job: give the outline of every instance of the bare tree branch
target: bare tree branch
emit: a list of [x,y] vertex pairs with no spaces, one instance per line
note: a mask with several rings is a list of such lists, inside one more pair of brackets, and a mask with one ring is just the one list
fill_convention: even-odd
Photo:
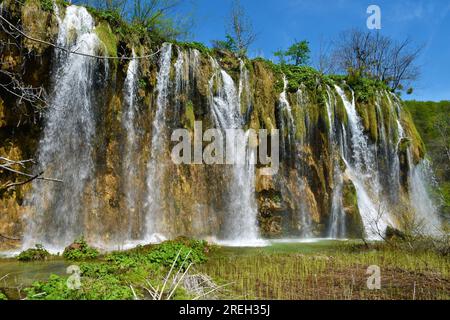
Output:
[[27,184],[35,180],[40,180],[52,182],[62,183],[62,180],[50,178],[42,177],[44,173],[43,171],[37,174],[32,175],[12,168],[12,166],[19,166],[24,168],[26,163],[34,163],[33,159],[26,160],[22,160],[16,161],[8,159],[4,157],[0,157],[0,169],[2,169],[10,172],[20,176],[28,178],[22,181],[14,182],[9,181],[4,184],[0,186],[0,190],[7,190],[13,187]]
[[0,14],[0,19],[8,25],[12,29],[19,33],[22,36],[29,40],[50,46],[59,50],[61,50],[69,54],[74,54],[82,56],[104,60],[105,59],[128,60],[148,59],[158,54],[161,49],[156,52],[147,55],[141,56],[106,56],[92,55],[80,52],[70,50],[64,47],[59,46],[50,42],[32,37],[27,34],[19,29],[1,15]]

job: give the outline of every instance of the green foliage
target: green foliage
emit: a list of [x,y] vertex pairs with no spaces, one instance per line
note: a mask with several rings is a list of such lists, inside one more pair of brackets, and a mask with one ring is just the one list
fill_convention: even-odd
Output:
[[40,0],[41,9],[45,11],[52,12],[53,12],[53,1],[51,0]]
[[131,289],[126,284],[122,284],[115,276],[106,275],[98,279],[85,278],[81,277],[81,288],[78,290],[71,290],[67,285],[67,279],[56,275],[51,275],[47,281],[43,282],[35,282],[31,287],[24,290],[27,296],[27,299],[34,300],[130,300],[133,296]]
[[64,250],[63,255],[64,259],[72,261],[78,261],[95,259],[98,257],[99,253],[97,250],[89,246],[82,236],[81,238],[78,239],[71,245]]
[[288,81],[288,91],[293,92],[297,91],[302,84],[310,90],[316,90],[319,85],[332,84],[331,79],[327,76],[322,74],[316,70],[311,67],[305,66],[300,66],[284,65],[281,69],[284,74],[285,74]]
[[238,47],[235,40],[231,35],[227,34],[225,40],[213,40],[212,43],[214,48],[218,50],[223,50],[232,52],[237,53],[238,51]]
[[357,102],[368,102],[374,98],[376,93],[382,90],[389,90],[389,88],[386,84],[381,81],[376,80],[363,77],[358,73],[350,72],[347,78],[347,84],[354,90],[355,94],[355,98]]
[[50,253],[46,250],[45,250],[43,246],[39,244],[36,244],[36,247],[21,252],[17,258],[20,261],[25,261],[23,262],[30,261],[37,261],[46,260],[50,257]]
[[289,47],[286,51],[280,50],[276,51],[274,54],[279,60],[280,64],[284,65],[285,64],[289,64],[297,66],[306,65],[309,63],[310,57],[310,53],[309,42],[305,40],[301,41],[297,41]]
[[[51,300],[124,300],[133,298],[130,283],[136,288],[146,284],[144,280],[149,280],[156,286],[161,284],[148,276],[151,275],[157,277],[166,273],[180,251],[179,257],[175,266],[180,268],[185,260],[184,269],[191,263],[202,263],[206,261],[206,253],[209,249],[206,242],[181,238],[174,241],[170,241],[157,245],[144,247],[140,246],[132,250],[112,253],[106,256],[104,260],[100,261],[85,262],[80,264],[81,278],[81,288],[77,290],[72,290],[67,287],[67,278],[51,275],[47,281],[37,282],[25,290],[28,299]],[[181,289],[176,292],[175,298],[186,298],[185,292]],[[76,240],[76,244],[86,246],[84,239]]]
[[181,48],[186,49],[195,49],[202,53],[202,54],[209,55],[207,54],[212,54],[212,50],[203,44],[199,42],[173,42]]
[[3,293],[1,291],[0,294],[0,301],[4,301],[8,300],[7,296]]
[[138,80],[138,84],[139,88],[144,89],[147,87],[147,82],[146,80],[141,78],[141,79]]
[[149,262],[155,264],[162,265],[168,267],[172,265],[176,258],[179,253],[179,257],[175,264],[175,268],[180,268],[184,261],[186,260],[184,267],[185,268],[191,263],[199,264],[205,262],[207,259],[205,254],[206,242],[202,241],[192,240],[187,240],[183,241],[169,241],[164,243],[160,245],[154,250],[149,253],[147,257]]
[[194,107],[192,101],[189,100],[186,104],[185,108],[184,119],[184,123],[186,128],[193,131],[194,129],[195,122],[195,118]]
[[115,35],[112,31],[109,25],[105,23],[101,23],[96,26],[95,31],[95,32],[99,38],[103,43],[105,46],[105,50],[106,50],[105,54],[111,57],[117,57],[117,39]]

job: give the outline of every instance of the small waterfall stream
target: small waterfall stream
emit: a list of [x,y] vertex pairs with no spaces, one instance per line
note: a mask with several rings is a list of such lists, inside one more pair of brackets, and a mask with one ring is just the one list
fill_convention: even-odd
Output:
[[346,237],[346,218],[342,200],[343,194],[343,187],[344,183],[343,174],[339,162],[341,153],[339,147],[336,147],[339,143],[336,138],[335,117],[335,109],[337,101],[335,94],[329,86],[327,86],[326,91],[327,96],[325,100],[329,124],[330,153],[332,154],[333,167],[333,186],[331,200],[331,205],[330,220],[328,230],[328,237],[332,239],[341,239]]
[[[126,238],[131,240],[133,237],[133,221],[137,220],[138,202],[138,192],[136,182],[138,178],[138,174],[137,159],[136,155],[138,151],[137,143],[138,141],[138,136],[135,125],[137,113],[137,105],[136,101],[137,95],[139,65],[137,59],[132,59],[129,63],[126,76],[123,95],[124,95],[124,110],[122,122],[123,128],[126,134],[124,150],[123,163],[124,190],[126,203],[126,207],[129,213],[127,217],[128,223],[128,232]],[[136,57],[134,49],[132,51],[132,56]]]
[[[220,68],[217,62],[211,58],[212,66],[215,72],[210,82],[210,94],[211,108],[217,127],[226,132],[232,132],[228,129],[241,129],[240,132],[234,131],[234,141],[229,141],[227,136],[227,144],[231,142],[234,146],[227,145],[227,153],[231,151],[233,155],[227,154],[227,159],[230,155],[237,162],[231,167],[232,175],[231,183],[228,190],[229,198],[228,214],[225,222],[224,231],[224,239],[226,243],[233,245],[256,245],[260,242],[256,218],[257,216],[257,206],[254,192],[255,184],[255,164],[256,150],[251,145],[251,140],[248,134],[243,131],[244,121],[241,115],[241,111],[240,99],[233,80],[225,71]],[[241,93],[244,86],[249,86],[246,79],[242,79],[240,91]],[[218,91],[214,92],[215,83]]]
[[[283,137],[282,145],[284,146],[285,154],[291,152],[293,147],[294,153],[294,163],[297,174],[297,186],[299,190],[300,199],[296,199],[297,205],[296,213],[298,221],[298,230],[302,238],[308,238],[312,236],[312,221],[310,212],[306,203],[306,178],[304,175],[303,169],[301,166],[300,160],[302,156],[301,152],[303,145],[303,141],[298,141],[296,138],[296,133],[297,129],[295,123],[292,109],[287,96],[287,92],[288,82],[285,75],[283,78],[283,91],[280,95],[279,100],[279,108],[284,114],[282,117],[282,126],[287,127],[288,131],[287,138],[289,139],[285,142]],[[296,95],[300,107],[304,107],[304,98],[301,89],[299,89]],[[285,117],[287,117],[287,122],[285,118]]]
[[[36,242],[60,247],[66,245],[82,234],[84,229],[84,213],[88,211],[83,200],[86,189],[94,174],[94,166],[92,157],[95,126],[93,103],[95,92],[94,74],[100,62],[84,56],[58,51],[56,55],[55,70],[55,75],[53,79],[53,91],[49,109],[46,113],[45,126],[39,149],[38,162],[47,175],[60,179],[63,183],[44,183],[34,180],[31,195],[27,202],[35,212],[36,216],[28,221],[28,227],[25,236],[25,245],[32,245]],[[78,52],[92,55],[96,54],[101,43],[94,31],[94,21],[85,8],[74,6],[67,6],[63,21],[58,17],[60,22],[57,40],[58,45]]]
[[427,235],[440,236],[442,233],[441,223],[435,203],[431,197],[429,188],[435,184],[432,180],[433,175],[431,166],[428,160],[422,160],[419,164],[415,165],[412,160],[411,150],[409,148],[407,155],[408,155],[409,173],[409,186],[410,190],[409,194],[411,205],[415,213],[416,232]]
[[157,76],[157,85],[156,90],[157,94],[156,103],[156,109],[152,127],[151,152],[150,159],[147,166],[147,174],[146,178],[147,186],[147,199],[145,204],[146,216],[146,240],[152,242],[156,242],[165,238],[166,229],[164,219],[163,200],[164,192],[163,188],[164,184],[163,181],[165,170],[165,162],[169,160],[164,158],[167,147],[168,136],[166,130],[166,110],[168,106],[168,100],[170,84],[170,75],[172,52],[172,44],[165,43],[160,52],[159,70]]
[[[385,230],[389,222],[388,212],[385,205],[380,198],[380,191],[373,153],[369,146],[367,138],[364,134],[363,128],[355,106],[354,95],[351,103],[348,99],[344,91],[339,86],[335,86],[336,91],[341,98],[347,113],[350,130],[351,152],[351,159],[348,158],[349,150],[344,149],[343,158],[347,168],[346,173],[353,183],[356,190],[359,210],[364,224],[366,235],[369,239],[378,239]],[[343,140],[348,140],[345,136]]]

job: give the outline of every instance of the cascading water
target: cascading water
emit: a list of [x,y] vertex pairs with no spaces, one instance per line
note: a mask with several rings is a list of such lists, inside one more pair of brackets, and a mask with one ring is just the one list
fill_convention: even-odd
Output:
[[[264,201],[275,192],[279,192],[293,222],[288,229],[305,238],[321,233],[331,238],[345,238],[347,230],[355,233],[352,222],[359,228],[359,221],[353,221],[351,203],[347,204],[347,192],[351,192],[349,179],[355,187],[359,210],[368,238],[377,238],[391,222],[389,214],[408,197],[425,234],[435,234],[440,225],[436,207],[431,199],[427,184],[430,176],[428,162],[418,162],[412,145],[408,147],[410,126],[403,127],[404,116],[400,100],[393,94],[381,91],[374,98],[376,126],[368,126],[367,119],[357,114],[355,98],[349,99],[340,87],[326,87],[324,94],[326,110],[317,110],[305,86],[301,84],[296,96],[287,94],[288,81],[284,78],[284,89],[278,98],[277,111],[274,104],[266,106],[252,90],[264,84],[257,80],[250,86],[250,73],[244,61],[240,61],[238,88],[228,73],[211,56],[212,72],[206,104],[204,75],[211,71],[198,50],[177,48],[176,58],[172,67],[173,45],[164,43],[160,51],[155,93],[139,92],[145,99],[153,97],[152,123],[141,129],[137,105],[137,92],[140,70],[136,59],[130,59],[123,88],[122,135],[109,136],[103,132],[103,120],[111,120],[102,112],[108,110],[111,100],[102,101],[98,74],[103,75],[102,67],[109,68],[106,59],[96,59],[59,50],[55,51],[54,77],[51,82],[54,88],[37,156],[46,176],[61,179],[63,183],[34,181],[31,192],[25,202],[30,211],[24,245],[31,246],[38,242],[52,248],[60,248],[84,233],[92,241],[101,222],[95,219],[106,218],[108,226],[101,241],[124,241],[157,242],[176,235],[174,230],[182,230],[190,235],[217,236],[234,245],[259,245],[258,210],[255,189],[256,172],[255,166],[257,143],[242,130],[256,119],[262,127],[270,127],[266,119],[273,123],[271,112],[281,122],[283,154],[282,170],[286,184],[278,189],[278,177],[272,182],[262,181],[258,197]],[[193,190],[203,191],[202,179],[217,178],[226,186],[200,198],[193,197],[180,205],[179,198],[170,199],[172,188],[178,177],[169,177],[169,126],[183,122],[192,112],[195,104],[194,119],[207,119],[224,133],[229,129],[242,129],[241,134],[234,137],[236,148],[227,148],[237,163],[220,171],[215,167],[207,170],[182,167],[178,170],[184,183],[175,197],[181,197]],[[77,52],[96,56],[105,47],[95,34],[94,22],[85,9],[74,6],[68,6],[62,19],[55,4],[55,12],[59,27],[57,44]],[[151,141],[148,163],[140,154],[140,144],[147,139],[149,132]],[[211,218],[200,209],[209,205],[220,213]],[[174,224],[169,219],[177,214],[192,223]],[[270,219],[278,217],[280,207],[268,208]],[[341,99],[349,123],[341,123]],[[328,139],[327,150],[320,150],[321,139]],[[198,201],[198,212],[194,214],[191,204]],[[327,231],[318,230],[317,225],[327,225]],[[207,222],[197,223],[194,219],[201,216]],[[223,234],[215,234],[222,222]],[[117,151],[124,151],[117,162]],[[286,227],[280,223],[273,229]],[[150,75],[142,69],[142,76]],[[322,210],[329,207],[329,215]],[[190,227],[195,224],[201,226],[196,229]],[[106,188],[99,187],[105,181]]]
[[[369,239],[376,239],[381,237],[390,222],[386,207],[380,198],[380,189],[372,151],[370,148],[359,117],[356,110],[354,96],[351,103],[345,93],[340,87],[335,85],[336,91],[341,98],[347,114],[350,131],[350,135],[351,149],[344,149],[342,156],[347,168],[346,173],[354,185],[356,190],[359,210],[364,224],[366,235]],[[351,151],[351,159],[347,156]],[[343,140],[348,140],[345,136]]]
[[332,155],[333,167],[333,184],[330,219],[328,233],[328,237],[332,239],[340,239],[346,237],[346,218],[342,200],[343,194],[343,174],[338,161],[338,157],[339,153],[342,154],[335,146],[338,141],[336,141],[335,126],[335,121],[334,114],[335,116],[336,97],[334,93],[328,85],[326,88],[327,99],[325,101],[329,124],[330,151]]
[[[122,123],[126,136],[124,148],[123,162],[124,191],[125,195],[126,205],[128,212],[127,218],[128,222],[128,231],[126,237],[128,240],[133,238],[132,230],[133,228],[132,223],[137,219],[138,203],[137,187],[136,183],[138,176],[137,160],[135,156],[138,151],[137,143],[138,137],[136,130],[135,124],[137,108],[136,100],[139,66],[137,59],[132,59],[129,63],[127,71],[127,74],[124,85],[124,110]],[[132,58],[136,57],[134,49],[132,51]]]
[[[38,163],[48,176],[61,179],[63,183],[43,183],[35,180],[32,191],[27,203],[35,214],[33,218],[29,219],[24,241],[24,246],[29,246],[35,243],[42,243],[52,247],[63,247],[82,234],[84,229],[84,220],[87,209],[83,201],[86,189],[93,176],[94,167],[92,157],[93,148],[92,143],[95,132],[95,123],[93,105],[95,86],[93,81],[95,69],[98,64],[98,60],[80,55],[59,51],[56,55],[55,76],[53,80],[54,92],[46,115],[44,133],[39,145]],[[66,8],[65,15],[59,26],[57,45],[80,53],[92,55],[96,54],[101,43],[94,32],[94,21],[84,7],[70,6]]]
[[437,208],[430,195],[429,189],[434,183],[432,180],[433,174],[429,160],[422,160],[419,164],[415,165],[412,160],[411,150],[409,148],[407,155],[408,155],[409,175],[409,194],[411,205],[415,213],[415,220],[416,228],[415,232],[422,234],[433,236],[440,236],[442,233],[442,224],[439,217]]
[[[284,75],[283,80],[284,86],[279,98],[279,106],[281,111],[284,112],[287,117],[287,123],[282,116],[282,126],[287,126],[288,130],[288,141],[282,141],[285,149],[285,153],[289,152],[286,149],[294,148],[295,155],[294,160],[294,164],[298,174],[297,181],[299,192],[301,198],[297,200],[297,218],[299,222],[298,227],[301,237],[307,238],[312,236],[311,228],[312,224],[310,213],[305,202],[306,196],[306,179],[303,174],[303,171],[299,162],[301,155],[300,151],[303,141],[297,141],[296,136],[296,128],[292,111],[292,108],[287,97],[287,93],[288,81]],[[296,95],[300,106],[304,105],[303,104],[302,90],[301,92],[300,88]]]
[[147,188],[147,197],[145,205],[146,215],[146,240],[153,242],[157,242],[165,238],[164,233],[166,232],[165,228],[163,202],[163,180],[165,169],[165,161],[164,157],[167,149],[167,137],[165,118],[168,102],[170,83],[170,75],[172,52],[172,44],[166,43],[161,49],[159,65],[160,69],[157,75],[157,84],[156,89],[157,93],[156,104],[156,109],[152,127],[151,152],[150,159],[147,166],[147,174],[146,178]]
[[[229,206],[224,228],[224,238],[227,243],[233,245],[257,245],[261,244],[257,224],[257,207],[254,193],[255,183],[255,158],[256,156],[255,149],[251,146],[252,140],[242,129],[242,132],[234,135],[233,147],[227,146],[227,152],[232,151],[232,155],[227,154],[227,157],[231,156],[236,162],[232,167],[232,177],[228,191],[229,193]],[[211,62],[215,72],[210,82],[210,105],[216,125],[220,129],[225,132],[230,129],[241,129],[244,124],[240,111],[239,97],[233,80],[225,71],[221,69],[216,61],[211,58]],[[217,84],[217,91],[214,92],[214,84]]]

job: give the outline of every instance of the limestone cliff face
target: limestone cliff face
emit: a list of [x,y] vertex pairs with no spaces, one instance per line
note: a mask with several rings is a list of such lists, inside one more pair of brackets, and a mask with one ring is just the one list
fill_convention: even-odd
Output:
[[[161,44],[143,44],[114,35],[107,23],[95,17],[90,35],[99,44],[94,48],[96,55],[145,55],[162,48],[153,58],[134,60],[91,59],[87,105],[89,110],[81,121],[69,121],[49,135],[50,117],[56,106],[71,109],[77,98],[58,106],[57,90],[68,90],[67,94],[79,97],[68,88],[61,88],[59,72],[71,62],[53,47],[20,37],[22,48],[7,45],[1,48],[2,70],[23,74],[24,83],[46,89],[48,105],[38,112],[28,103],[0,87],[0,155],[12,159],[36,159],[37,163],[27,170],[45,170],[46,175],[54,177],[67,176],[63,184],[54,186],[42,181],[0,192],[0,233],[17,236],[25,235],[29,240],[52,243],[56,234],[63,239],[81,234],[101,243],[117,243],[146,237],[150,231],[169,237],[178,236],[229,238],[235,228],[236,210],[251,211],[253,201],[258,234],[264,237],[358,237],[366,233],[371,210],[382,202],[390,213],[389,224],[398,224],[401,207],[408,207],[408,175],[411,167],[419,163],[424,155],[423,145],[413,123],[398,99],[381,88],[372,88],[370,96],[363,95],[340,79],[332,80],[311,72],[299,79],[295,74],[283,74],[283,70],[261,59],[241,61],[229,53],[198,50],[188,45],[172,45],[170,50]],[[214,106],[216,101],[237,104],[243,129],[280,129],[280,170],[276,176],[263,176],[258,165],[253,176],[245,175],[246,179],[255,179],[248,205],[230,208],[239,198],[233,188],[236,171],[226,165],[175,165],[170,159],[170,135],[176,128],[187,128],[194,134],[194,121],[202,121],[204,131],[218,126]],[[61,37],[61,22],[69,13],[87,20],[87,13],[61,7],[58,14],[41,9],[38,1],[26,1],[23,8],[5,0],[6,18],[20,26],[30,36],[54,43]],[[91,122],[92,128],[84,143],[63,141],[59,152],[75,162],[78,150],[88,144],[89,169],[81,185],[69,166],[46,155],[47,144],[69,129],[82,138]],[[71,42],[87,34],[74,30],[65,41]],[[57,194],[73,197],[80,205],[68,204]],[[14,175],[0,170],[2,183]],[[236,95],[233,103],[228,96],[230,89]],[[372,153],[372,158],[364,159],[366,151]],[[1,39],[9,39],[8,34],[0,33]],[[85,69],[87,62],[82,60],[79,65]],[[9,80],[1,75],[2,84]]]

